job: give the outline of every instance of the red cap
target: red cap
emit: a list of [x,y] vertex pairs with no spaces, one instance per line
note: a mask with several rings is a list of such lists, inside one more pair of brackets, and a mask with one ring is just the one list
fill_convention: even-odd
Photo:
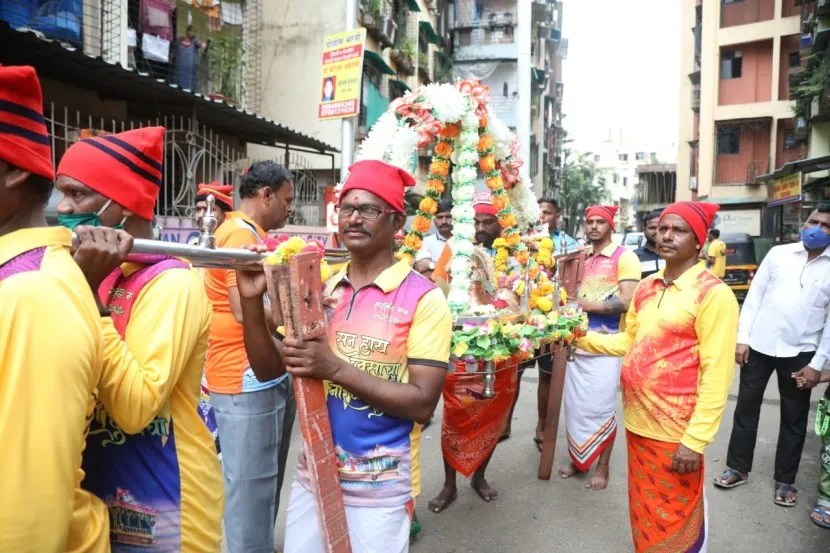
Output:
[[351,190],[364,190],[372,193],[388,203],[392,209],[401,213],[405,212],[404,203],[404,188],[415,185],[415,179],[407,172],[397,167],[378,160],[361,160],[351,166],[342,188],[338,202]]
[[618,206],[589,206],[586,211],[586,220],[593,216],[598,216],[606,220],[610,225],[613,231],[615,228],[614,218],[618,210]]
[[20,169],[54,181],[54,171],[51,155],[51,144],[43,114],[42,90],[34,68],[27,66],[0,66],[0,159]]
[[233,185],[223,185],[217,181],[212,182],[214,183],[206,184],[199,184],[197,189],[196,202],[205,199],[209,195],[213,195],[216,203],[226,210],[233,210]]
[[65,153],[59,164],[57,174],[71,177],[129,210],[137,216],[152,221],[154,205],[160,190],[162,178],[163,140],[165,129],[161,127],[148,127],[116,134],[84,139],[72,145]]
[[473,207],[476,214],[483,214],[495,216],[498,216],[497,212],[493,206],[492,198],[492,194],[488,192],[483,192],[474,194],[473,201]]
[[689,224],[696,237],[699,244],[704,245],[707,233],[714,219],[715,213],[719,210],[720,206],[712,203],[683,201],[674,203],[665,208],[662,212],[660,217],[661,221],[666,215],[673,214],[679,216]]

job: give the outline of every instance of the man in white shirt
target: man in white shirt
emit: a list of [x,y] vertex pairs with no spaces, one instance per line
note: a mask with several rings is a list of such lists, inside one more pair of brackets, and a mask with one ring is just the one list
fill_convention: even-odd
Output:
[[[731,488],[746,482],[752,465],[763,393],[773,372],[777,373],[781,416],[775,463],[775,504],[790,507],[796,504],[797,491],[793,486],[801,458],[810,407],[810,390],[818,383],[822,370],[830,357],[830,283],[830,204],[824,202],[811,213],[802,229],[801,242],[774,247],[762,262],[751,285],[740,316],[736,362],[741,365],[740,385],[727,458],[727,469],[714,483],[720,488]],[[802,387],[796,386],[796,376],[806,384]]]
[[416,260],[430,259],[434,262],[438,261],[445,245],[452,235],[453,225],[451,213],[453,207],[451,200],[442,200],[439,204],[434,220],[436,232],[424,238],[421,249],[416,256]]

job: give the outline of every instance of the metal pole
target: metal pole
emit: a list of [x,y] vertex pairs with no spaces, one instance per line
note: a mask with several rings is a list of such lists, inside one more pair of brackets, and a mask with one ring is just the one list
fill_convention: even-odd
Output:
[[[341,119],[341,178],[345,173],[347,168],[353,163],[355,135],[355,121],[353,117],[350,117]],[[357,17],[357,0],[346,0],[345,21],[345,29],[350,30],[354,28]]]

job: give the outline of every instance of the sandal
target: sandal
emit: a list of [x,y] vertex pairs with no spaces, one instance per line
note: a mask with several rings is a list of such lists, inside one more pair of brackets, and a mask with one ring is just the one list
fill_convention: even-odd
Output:
[[733,469],[727,468],[720,477],[714,479],[714,485],[723,489],[730,489],[744,484],[748,482],[748,477]]
[[830,529],[830,511],[816,504],[813,509],[810,515],[811,520],[816,525],[826,529]]
[[789,484],[777,482],[775,491],[774,502],[777,505],[785,507],[791,507],[796,506],[798,489]]

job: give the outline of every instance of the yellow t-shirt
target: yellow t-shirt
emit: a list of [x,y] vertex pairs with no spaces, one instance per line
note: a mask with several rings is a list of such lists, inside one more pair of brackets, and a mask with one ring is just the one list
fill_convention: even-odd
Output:
[[[261,389],[250,370],[244,343],[243,328],[232,313],[229,297],[229,288],[236,287],[236,274],[235,270],[211,269],[206,272],[204,285],[213,310],[213,318],[210,330],[210,344],[205,365],[205,374],[208,387],[211,392],[226,394],[237,394],[244,391],[243,381],[251,383],[251,390]],[[266,232],[252,220],[240,212],[236,211],[227,214],[225,222],[216,230],[216,248],[238,248],[256,244],[266,237]],[[245,378],[246,371],[249,378]]]
[[103,339],[96,304],[85,278],[69,253],[71,234],[65,227],[23,229],[0,237],[0,303],[3,313],[0,321],[0,437],[4,453],[0,473],[0,551],[22,553],[62,552],[66,551],[109,552],[109,531],[106,509],[99,499],[79,488],[82,479],[81,460],[89,418],[94,407],[93,392],[99,380],[103,357]]
[[710,244],[707,252],[707,256],[713,259],[710,269],[710,272],[719,278],[724,278],[726,267],[726,244],[719,239],[715,239]]
[[[211,308],[198,273],[192,269],[167,269],[145,284],[134,301],[123,341],[110,318],[102,318],[105,337],[105,364],[98,392],[104,411],[96,410],[96,431],[88,441],[88,455],[115,476],[95,479],[95,484],[84,485],[106,497],[110,506],[113,541],[120,534],[128,535],[135,527],[131,513],[140,521],[142,511],[134,512],[132,503],[154,510],[155,524],[164,528],[166,536],[178,529],[180,533],[180,551],[195,553],[220,551],[224,491],[221,470],[213,438],[197,410],[211,318]],[[142,266],[128,263],[121,266],[126,277]],[[134,499],[118,497],[122,490]],[[145,461],[141,464],[133,460],[138,456]]]
[[726,285],[707,271],[701,261],[666,287],[663,281],[664,270],[644,279],[637,288],[626,316],[626,330],[616,334],[602,334],[591,332],[576,343],[578,347],[592,353],[624,357],[621,374],[625,425],[628,430],[643,437],[673,443],[681,443],[699,453],[713,440],[720,423],[734,375],[734,353],[737,339],[738,305],[734,295]]

